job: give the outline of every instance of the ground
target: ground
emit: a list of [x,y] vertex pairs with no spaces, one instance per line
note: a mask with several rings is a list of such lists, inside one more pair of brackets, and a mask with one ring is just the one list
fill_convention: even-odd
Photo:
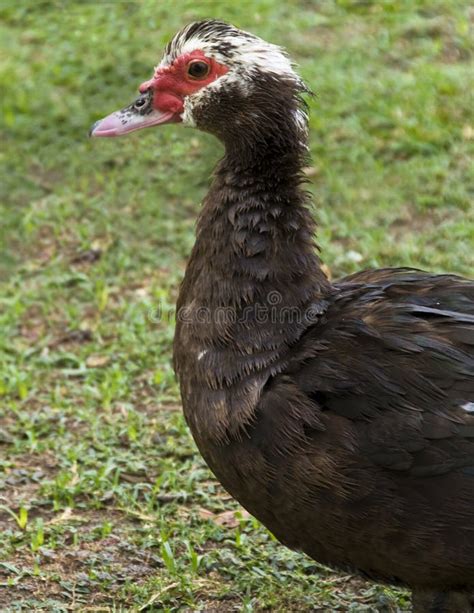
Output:
[[410,608],[407,593],[338,574],[282,547],[219,487],[199,456],[183,420],[170,359],[176,293],[193,240],[194,221],[221,148],[211,137],[174,126],[142,132],[120,140],[89,141],[86,134],[92,122],[134,99],[138,84],[150,76],[167,39],[185,23],[200,17],[219,16],[287,47],[316,96],[310,100],[312,164],[305,170],[312,184],[323,261],[333,278],[370,266],[410,265],[428,270],[472,274],[474,176],[468,159],[474,140],[472,108],[472,9],[465,0],[362,1],[256,0],[249,2],[69,2],[3,0],[0,36],[4,50],[0,66],[3,97],[0,262],[0,611],[281,611],[396,611]]

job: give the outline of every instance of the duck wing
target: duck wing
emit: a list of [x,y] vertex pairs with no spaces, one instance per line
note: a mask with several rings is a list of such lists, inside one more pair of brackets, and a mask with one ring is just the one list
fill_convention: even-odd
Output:
[[[469,589],[474,586],[474,528],[472,520],[474,505],[474,282],[450,275],[435,276],[409,269],[367,271],[339,281],[336,294],[318,323],[309,328],[294,346],[284,370],[267,381],[260,399],[253,426],[228,465],[233,472],[227,486],[284,544],[301,549],[318,561],[346,569],[355,569],[374,579],[430,588]],[[246,489],[256,473],[253,496],[244,495],[239,479],[247,464],[254,469],[245,471]]]
[[364,431],[363,442],[365,456],[376,464],[392,470],[407,471],[419,477],[460,469],[474,477],[474,282],[452,275],[434,275],[410,269],[383,269],[358,273],[337,283],[339,293],[320,324],[309,330],[301,340],[291,370],[297,387],[323,410],[358,423]]

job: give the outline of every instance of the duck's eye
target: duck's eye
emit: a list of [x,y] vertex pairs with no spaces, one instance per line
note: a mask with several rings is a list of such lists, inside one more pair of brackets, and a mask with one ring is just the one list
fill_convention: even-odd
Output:
[[195,79],[202,79],[208,76],[210,69],[210,65],[204,61],[198,60],[194,60],[189,63],[187,67],[187,74],[190,78]]

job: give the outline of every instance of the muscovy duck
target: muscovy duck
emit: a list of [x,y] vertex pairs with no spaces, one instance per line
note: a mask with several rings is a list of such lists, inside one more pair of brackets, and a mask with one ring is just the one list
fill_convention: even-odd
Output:
[[321,563],[358,573],[378,581],[411,587],[415,612],[471,612],[474,587],[474,282],[452,275],[435,275],[410,268],[367,270],[331,283],[323,273],[314,240],[315,230],[301,169],[307,162],[307,114],[302,95],[308,91],[283,49],[216,19],[189,24],[170,41],[151,79],[141,85],[137,101],[93,125],[92,136],[117,136],[146,127],[175,122],[212,133],[224,142],[225,150],[198,220],[196,239],[179,295],[173,361],[180,383],[184,414],[201,454],[222,485],[286,546],[301,550]]

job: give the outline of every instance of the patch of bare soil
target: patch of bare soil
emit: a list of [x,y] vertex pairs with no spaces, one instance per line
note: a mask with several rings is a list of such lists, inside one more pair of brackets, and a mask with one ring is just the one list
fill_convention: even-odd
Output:
[[[15,456],[15,464],[10,467],[6,466],[0,474],[0,533],[15,526],[15,521],[11,514],[4,510],[5,506],[15,511],[22,506],[28,506],[40,488],[43,480],[50,479],[56,471],[57,462],[54,456],[48,452],[41,454],[24,454],[20,456]],[[3,425],[0,421],[0,431]]]
[[[0,479],[0,611],[31,611],[42,610],[55,611],[84,610],[85,606],[103,608],[94,610],[110,610],[103,605],[113,605],[117,594],[125,582],[142,583],[162,565],[161,559],[151,550],[137,547],[126,537],[136,531],[136,518],[117,509],[87,510],[66,508],[62,513],[54,513],[50,505],[44,506],[39,491],[43,481],[53,479],[58,469],[56,458],[51,453],[13,455],[14,462],[4,461]],[[36,520],[41,517],[44,531],[56,535],[47,546],[35,546]],[[26,526],[20,527],[18,520],[21,506],[28,509]],[[113,534],[104,533],[104,524],[113,526]]]
[[[91,607],[113,605],[122,586],[128,581],[139,586],[162,565],[161,559],[148,549],[142,549],[131,543],[124,536],[134,522],[119,511],[111,510],[98,512],[67,509],[63,514],[53,518],[47,524],[66,522],[70,531],[65,537],[67,546],[56,549],[41,548],[35,553],[23,546],[11,554],[3,561],[0,555],[0,610],[36,610],[43,607],[49,610],[85,610],[84,606]],[[103,523],[104,519],[120,527],[115,534],[99,539],[93,535]],[[110,610],[106,607],[100,610]]]
[[416,234],[420,232],[426,232],[438,227],[444,222],[455,217],[458,213],[454,211],[449,213],[445,211],[441,214],[437,211],[432,211],[421,214],[415,211],[413,207],[407,205],[405,208],[400,210],[396,219],[390,224],[390,233],[395,239],[404,237],[408,233]]

